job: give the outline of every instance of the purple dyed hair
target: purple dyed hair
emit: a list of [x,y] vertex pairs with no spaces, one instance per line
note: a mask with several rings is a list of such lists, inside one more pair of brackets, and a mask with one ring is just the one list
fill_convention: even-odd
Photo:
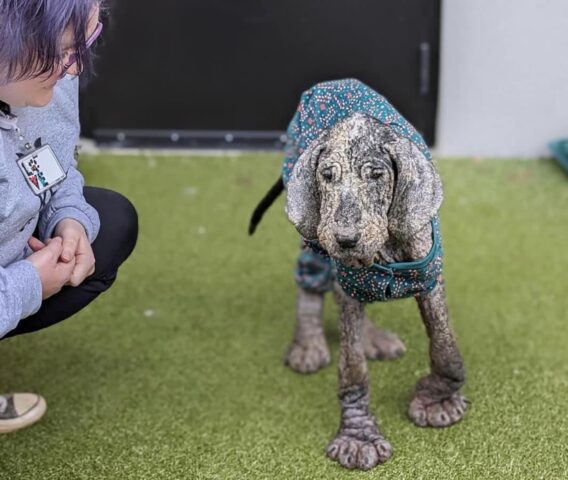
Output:
[[88,69],[91,65],[91,56],[85,46],[85,37],[89,16],[94,6],[102,4],[102,0],[0,0],[0,84],[39,76],[53,71],[61,61],[61,43],[64,31],[70,26],[74,32],[74,49],[77,53],[79,68]]

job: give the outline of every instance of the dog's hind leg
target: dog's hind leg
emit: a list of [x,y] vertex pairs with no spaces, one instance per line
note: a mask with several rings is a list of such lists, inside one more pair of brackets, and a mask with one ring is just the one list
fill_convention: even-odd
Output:
[[457,422],[463,417],[466,407],[466,401],[459,391],[465,380],[465,373],[462,358],[460,354],[452,331],[449,324],[447,303],[443,283],[439,283],[431,293],[418,296],[417,300],[430,342],[430,361],[431,373],[418,381],[414,395],[409,408],[409,416],[414,423],[419,426],[445,427]]
[[364,337],[363,341],[366,358],[370,360],[393,360],[399,358],[406,352],[406,348],[403,342],[395,333],[385,330],[380,329],[372,323],[372,322],[365,314],[364,327]]
[[285,353],[284,363],[294,370],[301,373],[312,373],[326,366],[330,363],[330,355],[324,334],[322,324],[322,317],[324,297],[324,293],[311,293],[299,286],[297,287],[297,298],[296,327],[294,337],[292,342]]
[[346,295],[337,284],[334,291],[340,310],[340,347],[339,370],[339,390],[338,395],[341,406],[341,418],[340,425],[337,435],[327,446],[327,455],[347,468],[370,469],[379,463],[383,463],[392,455],[392,449],[389,443],[378,430],[376,419],[369,411],[369,390],[367,366],[363,345],[364,317],[363,304]]

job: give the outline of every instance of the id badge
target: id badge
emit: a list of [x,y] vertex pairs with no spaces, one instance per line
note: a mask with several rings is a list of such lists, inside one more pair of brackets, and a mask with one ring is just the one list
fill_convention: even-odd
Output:
[[61,182],[66,178],[66,174],[50,146],[45,145],[18,160],[17,163],[33,193],[38,196]]

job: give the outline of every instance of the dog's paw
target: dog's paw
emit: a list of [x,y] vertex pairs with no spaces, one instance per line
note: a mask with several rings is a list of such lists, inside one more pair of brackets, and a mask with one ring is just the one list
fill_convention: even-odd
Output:
[[435,427],[446,427],[458,422],[464,415],[467,405],[465,397],[458,392],[456,392],[443,399],[434,399],[423,393],[416,393],[410,404],[409,411],[410,418],[417,426],[424,427],[428,426]]
[[293,342],[288,348],[284,357],[284,363],[292,369],[300,373],[313,373],[330,364],[330,353],[325,338],[317,339],[303,345]]
[[406,351],[406,347],[400,338],[394,333],[385,330],[381,330],[374,326],[370,321],[366,321],[364,335],[364,351],[367,359],[372,360],[393,360],[402,356]]
[[340,433],[329,444],[326,449],[328,457],[338,462],[343,466],[347,468],[354,469],[368,470],[387,461],[392,456],[392,448],[389,442],[380,435],[376,434],[369,437],[369,439],[362,439]]

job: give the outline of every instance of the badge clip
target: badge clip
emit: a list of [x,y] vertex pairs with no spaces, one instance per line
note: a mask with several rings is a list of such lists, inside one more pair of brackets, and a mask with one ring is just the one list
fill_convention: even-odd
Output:
[[17,163],[29,186],[33,193],[38,196],[63,181],[67,176],[53,151],[48,144],[20,158]]

